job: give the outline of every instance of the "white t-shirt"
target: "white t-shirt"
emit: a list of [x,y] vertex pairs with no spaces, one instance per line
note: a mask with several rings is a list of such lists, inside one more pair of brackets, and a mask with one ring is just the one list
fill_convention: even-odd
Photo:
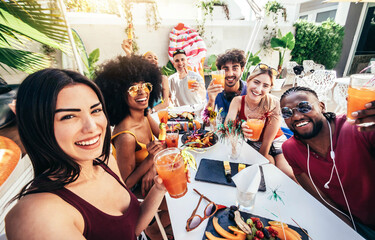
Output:
[[188,73],[186,77],[182,79],[179,78],[179,76],[178,72],[177,72],[169,77],[169,83],[172,103],[176,106],[190,105],[203,103],[205,101],[198,93],[198,91],[193,92],[192,90],[188,88],[188,80],[190,76],[195,77],[199,83],[204,85],[204,82],[202,77],[198,74],[192,71],[188,71]]

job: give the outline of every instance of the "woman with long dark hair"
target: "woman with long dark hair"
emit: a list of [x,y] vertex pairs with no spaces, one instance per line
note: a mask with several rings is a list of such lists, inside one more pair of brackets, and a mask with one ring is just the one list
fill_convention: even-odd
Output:
[[45,69],[32,74],[25,79],[19,88],[16,107],[16,115],[19,128],[20,137],[31,160],[34,170],[34,179],[22,189],[16,197],[19,201],[6,217],[6,232],[9,239],[134,239],[148,226],[161,202],[166,191],[160,178],[155,178],[155,184],[142,204],[138,203],[137,199],[128,189],[119,176],[119,172],[116,162],[110,154],[110,129],[106,113],[104,101],[101,92],[95,84],[80,74],[72,71],[53,69]]

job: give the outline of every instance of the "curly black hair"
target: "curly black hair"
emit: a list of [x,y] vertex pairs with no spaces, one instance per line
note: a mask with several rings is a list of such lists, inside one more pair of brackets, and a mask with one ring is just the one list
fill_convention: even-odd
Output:
[[[293,87],[288,89],[284,92],[280,98],[280,103],[284,98],[292,93],[302,91],[309,93],[316,97],[317,100],[319,100],[317,93],[313,90],[307,87],[297,86],[298,87]],[[325,112],[323,113],[322,113],[326,119],[327,119],[330,121],[336,118],[336,114],[332,112]]]
[[228,62],[236,63],[240,63],[241,68],[243,68],[245,66],[246,60],[245,55],[243,50],[235,49],[229,49],[223,54],[219,55],[216,61],[216,65],[218,69],[221,69],[224,64]]
[[[102,65],[96,74],[95,83],[98,85],[102,92],[104,97],[110,123],[112,126],[118,124],[126,117],[131,114],[130,112],[127,100],[128,89],[136,83],[143,82],[148,82],[153,85],[153,89],[150,93],[149,101],[149,105],[161,97],[161,88],[162,76],[157,66],[139,56],[131,55],[133,56],[119,56],[114,59],[107,62]],[[145,117],[147,113],[147,109],[145,109]]]

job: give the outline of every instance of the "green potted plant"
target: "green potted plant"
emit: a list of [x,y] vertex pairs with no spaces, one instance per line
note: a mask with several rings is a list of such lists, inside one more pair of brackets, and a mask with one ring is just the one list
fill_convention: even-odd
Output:
[[277,69],[279,73],[279,77],[281,73],[284,60],[286,51],[289,50],[293,51],[295,44],[295,40],[294,35],[290,32],[289,31],[286,35],[282,36],[280,29],[278,32],[278,36],[271,39],[271,48],[279,52],[279,58],[278,67]]
[[[279,58],[278,65],[277,69],[279,74],[277,78],[281,79],[282,68],[284,61],[286,51],[288,50],[292,51],[294,49],[295,45],[295,40],[294,35],[290,32],[289,32],[283,36],[282,35],[280,29],[278,32],[278,36],[271,39],[271,48],[279,52]],[[280,90],[285,80],[285,78],[283,82],[282,80],[275,81],[274,88],[274,90]]]
[[247,78],[249,74],[250,68],[252,66],[254,66],[260,63],[261,61],[261,60],[258,55],[259,54],[261,50],[260,50],[254,54],[249,52],[247,53],[249,57],[245,65],[244,70],[242,75],[241,80],[246,81]]

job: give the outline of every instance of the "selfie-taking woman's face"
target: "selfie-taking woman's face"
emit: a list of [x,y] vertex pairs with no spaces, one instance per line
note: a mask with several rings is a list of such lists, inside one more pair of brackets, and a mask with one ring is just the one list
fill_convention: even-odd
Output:
[[95,92],[89,87],[83,84],[78,84],[76,85],[69,85],[62,89],[58,95],[57,99],[54,122],[54,131],[56,140],[62,150],[68,155],[78,161],[92,160],[98,157],[102,154],[103,144],[105,136],[107,121],[106,117],[102,109],[102,106]]
[[247,81],[247,94],[249,98],[255,101],[260,101],[264,96],[270,92],[271,88],[271,79],[269,75],[267,74],[260,74],[252,79]]

